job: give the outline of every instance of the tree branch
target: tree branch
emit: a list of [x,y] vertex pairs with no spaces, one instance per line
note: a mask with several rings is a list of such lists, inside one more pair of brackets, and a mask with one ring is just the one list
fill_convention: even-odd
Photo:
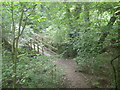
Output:
[[[23,13],[24,13],[24,9],[22,9],[21,17],[20,17],[19,28],[18,28],[18,36],[20,35],[20,31],[21,31],[21,25],[22,25]],[[18,38],[19,38],[19,37]]]
[[[31,14],[31,13],[27,15],[25,19],[25,23],[22,29],[18,35],[18,38],[22,35],[24,30],[27,23],[28,18]],[[37,5],[36,3],[33,7],[33,10],[31,12],[34,10]],[[29,9],[28,7],[27,11]],[[24,11],[23,10],[23,12],[24,12]]]

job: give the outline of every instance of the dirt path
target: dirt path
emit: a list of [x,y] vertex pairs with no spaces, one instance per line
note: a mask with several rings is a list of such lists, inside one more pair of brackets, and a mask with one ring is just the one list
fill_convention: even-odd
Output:
[[73,60],[69,59],[58,59],[60,60],[56,60],[55,63],[57,66],[58,67],[63,69],[65,73],[65,75],[63,80],[63,84],[64,84],[66,88],[90,88],[90,86],[88,84],[86,79],[85,78],[84,74],[83,74],[79,72],[75,72],[76,70],[76,66],[77,66],[75,62]]
[[[65,71],[65,77],[64,75],[62,80],[63,82],[62,86],[65,88],[90,88],[90,84],[89,86],[88,82],[85,77],[83,73],[78,72],[74,72],[76,71],[76,66],[77,66],[75,61],[74,61],[70,59],[69,59],[59,58],[61,59],[54,60],[53,63],[59,68],[63,69],[64,73]],[[48,56],[52,56],[53,54],[46,51],[46,52],[43,53]]]

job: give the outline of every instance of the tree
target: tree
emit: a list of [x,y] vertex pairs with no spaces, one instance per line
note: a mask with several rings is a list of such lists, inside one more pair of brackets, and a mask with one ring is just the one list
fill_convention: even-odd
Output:
[[[18,48],[19,40],[24,31],[27,24],[27,21],[30,16],[34,10],[37,4],[35,3],[27,3],[19,2],[21,3],[17,2],[13,2],[9,3],[4,3],[4,6],[8,6],[6,7],[8,8],[4,7],[3,8],[7,9],[10,14],[12,19],[11,18],[12,24],[12,37],[13,35],[12,40],[12,54],[13,66],[14,64],[13,69],[14,72],[13,77],[13,88],[16,88],[16,71],[17,67],[18,53]],[[16,29],[16,27],[18,24],[18,29]],[[6,24],[5,22],[4,24]],[[4,30],[4,27],[3,28]]]

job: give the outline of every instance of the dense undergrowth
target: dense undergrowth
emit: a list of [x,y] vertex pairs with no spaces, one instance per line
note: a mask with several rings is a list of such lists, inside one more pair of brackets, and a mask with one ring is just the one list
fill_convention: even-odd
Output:
[[[90,80],[92,85],[95,87],[115,87],[114,76],[113,70],[110,63],[110,60],[115,57],[120,53],[120,21],[119,23],[120,15],[120,3],[116,2],[78,2],[80,3],[72,2],[57,2],[53,3],[37,2],[12,2],[14,3],[6,2],[1,3],[3,7],[2,14],[2,28],[3,34],[2,38],[3,38],[2,44],[4,49],[3,52],[3,87],[12,87],[12,82],[15,88],[16,87],[15,82],[20,87],[56,87],[59,85],[55,82],[59,82],[61,74],[57,75],[54,70],[55,70],[55,66],[51,62],[52,58],[45,56],[36,54],[34,51],[27,51],[27,52],[22,49],[18,51],[19,47],[23,46],[27,43],[30,47],[34,47],[33,49],[35,50],[35,44],[40,45],[40,47],[46,47],[54,51],[59,54],[61,54],[66,58],[73,58],[76,62],[78,67],[78,71],[88,74],[93,75],[93,80]],[[120,67],[118,67],[117,63],[120,63],[120,57],[114,61],[114,65],[117,73],[120,74]],[[13,69],[13,65],[15,68],[15,64],[13,61],[17,61],[17,71]],[[118,74],[117,79],[118,86],[120,86],[120,77]],[[18,74],[17,75],[17,82],[11,79],[16,79],[14,73]],[[52,76],[58,76],[57,80]],[[34,42],[37,40],[40,42]],[[16,58],[12,58],[12,54],[14,57]],[[29,44],[28,43],[33,43]]]
[[[114,88],[115,86],[114,73],[113,69],[111,65],[111,59],[113,58],[110,53],[104,53],[102,54],[97,56],[93,59],[89,58],[90,59],[86,61],[86,60],[78,58],[76,58],[73,60],[79,59],[79,62],[77,68],[78,66],[77,70],[80,72],[87,74],[91,76],[92,77],[88,79],[91,84],[92,87],[103,88]],[[117,61],[118,60],[114,61],[114,65],[117,70]]]
[[[17,62],[17,87],[20,88],[56,88],[60,86],[60,80],[62,79],[60,79],[62,75],[62,73],[58,74],[56,72],[57,68],[56,67],[51,61],[49,57],[41,55],[35,54],[35,52],[34,51],[30,52],[24,52],[24,50],[22,50],[21,55],[20,53],[19,58]],[[3,88],[12,88],[13,78],[13,67],[12,60],[10,56],[10,53],[8,51],[4,51],[3,54],[3,70],[2,68],[3,75],[2,73],[3,77],[2,84]],[[33,55],[33,57],[30,57],[30,55]],[[23,53],[25,54],[22,54]]]

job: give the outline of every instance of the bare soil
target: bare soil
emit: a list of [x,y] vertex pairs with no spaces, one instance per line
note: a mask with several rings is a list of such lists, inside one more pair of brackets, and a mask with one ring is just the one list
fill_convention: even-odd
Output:
[[[80,72],[76,72],[77,65],[76,62],[71,59],[68,59],[60,58],[58,59],[53,61],[53,62],[56,66],[57,67],[63,69],[63,70],[65,74],[62,78],[62,83],[60,88],[91,88],[90,84],[87,79],[85,74],[84,74]],[[54,54],[49,52],[48,53],[47,51],[43,53],[48,56],[52,56]]]

